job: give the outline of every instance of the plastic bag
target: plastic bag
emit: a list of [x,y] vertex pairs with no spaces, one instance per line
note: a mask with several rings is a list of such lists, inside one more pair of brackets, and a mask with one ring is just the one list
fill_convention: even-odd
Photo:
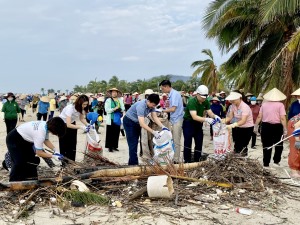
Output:
[[214,154],[214,158],[218,160],[221,160],[225,158],[227,154],[231,152],[231,141],[230,134],[225,124],[221,123],[216,123],[216,124],[212,126],[213,132],[213,138]]
[[153,143],[155,144],[154,149],[154,154],[153,159],[157,162],[162,165],[168,164],[168,162],[172,162],[172,161],[174,157],[175,148],[173,140],[171,131],[164,130],[160,132],[161,136],[159,139],[153,138]]
[[97,159],[98,157],[103,155],[103,151],[102,147],[100,143],[100,139],[98,134],[97,133],[95,129],[90,129],[90,131],[86,133],[86,141],[85,154],[84,159]]

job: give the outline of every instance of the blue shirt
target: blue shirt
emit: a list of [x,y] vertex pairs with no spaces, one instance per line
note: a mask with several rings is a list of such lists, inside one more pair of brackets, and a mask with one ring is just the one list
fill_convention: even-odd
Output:
[[288,120],[289,120],[294,117],[294,116],[299,114],[300,112],[300,103],[297,101],[299,100],[295,101],[294,101],[291,106],[289,110],[288,116]]
[[181,96],[181,94],[177,91],[172,88],[172,89],[169,95],[169,100],[170,108],[174,106],[176,107],[176,108],[175,112],[170,112],[170,120],[171,124],[175,124],[176,123],[180,120],[183,119],[184,111],[183,104]]
[[146,117],[149,113],[154,112],[154,109],[149,108],[146,103],[147,103],[147,100],[141,100],[143,101],[139,101],[132,105],[126,113],[126,116],[133,121],[138,123],[138,117]]
[[222,118],[225,118],[225,114],[223,108],[220,104],[216,104],[212,103],[210,107],[211,111],[216,115]]
[[38,109],[39,113],[44,114],[48,112],[48,109],[50,105],[49,102],[45,102],[39,101],[38,105],[39,107],[39,111]]

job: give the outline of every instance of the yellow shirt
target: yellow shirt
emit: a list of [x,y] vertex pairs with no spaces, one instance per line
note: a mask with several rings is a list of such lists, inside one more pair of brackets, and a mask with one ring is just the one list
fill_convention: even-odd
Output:
[[56,107],[56,103],[55,99],[51,99],[49,103],[50,103],[50,111],[55,111]]

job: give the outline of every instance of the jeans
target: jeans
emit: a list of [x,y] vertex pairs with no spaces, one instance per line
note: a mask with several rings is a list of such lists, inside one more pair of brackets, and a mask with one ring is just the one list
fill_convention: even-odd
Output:
[[141,132],[141,128],[139,123],[133,121],[126,116],[124,116],[123,121],[123,125],[126,133],[126,137],[129,149],[129,160],[128,165],[138,165],[138,160],[137,151],[139,139]]
[[181,157],[180,158],[181,143],[182,129],[183,119],[181,119],[174,124],[172,124],[172,134],[175,146],[175,148],[174,161],[179,162]]
[[203,132],[202,127],[203,123],[198,122],[191,120],[185,120],[184,119],[182,129],[183,127],[184,145],[184,163],[188,163],[192,162],[191,153],[192,141],[194,137],[195,144],[194,155],[194,160],[195,162],[199,162],[202,152],[203,136]]

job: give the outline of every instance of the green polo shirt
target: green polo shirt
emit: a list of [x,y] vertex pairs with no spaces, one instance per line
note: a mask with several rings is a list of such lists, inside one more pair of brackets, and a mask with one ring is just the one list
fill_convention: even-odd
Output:
[[191,111],[196,111],[198,116],[203,117],[205,111],[210,109],[210,104],[208,100],[206,99],[204,102],[200,103],[197,99],[197,97],[194,97],[190,99],[185,109],[185,113],[183,118],[187,120],[193,120],[191,115],[190,112]]

